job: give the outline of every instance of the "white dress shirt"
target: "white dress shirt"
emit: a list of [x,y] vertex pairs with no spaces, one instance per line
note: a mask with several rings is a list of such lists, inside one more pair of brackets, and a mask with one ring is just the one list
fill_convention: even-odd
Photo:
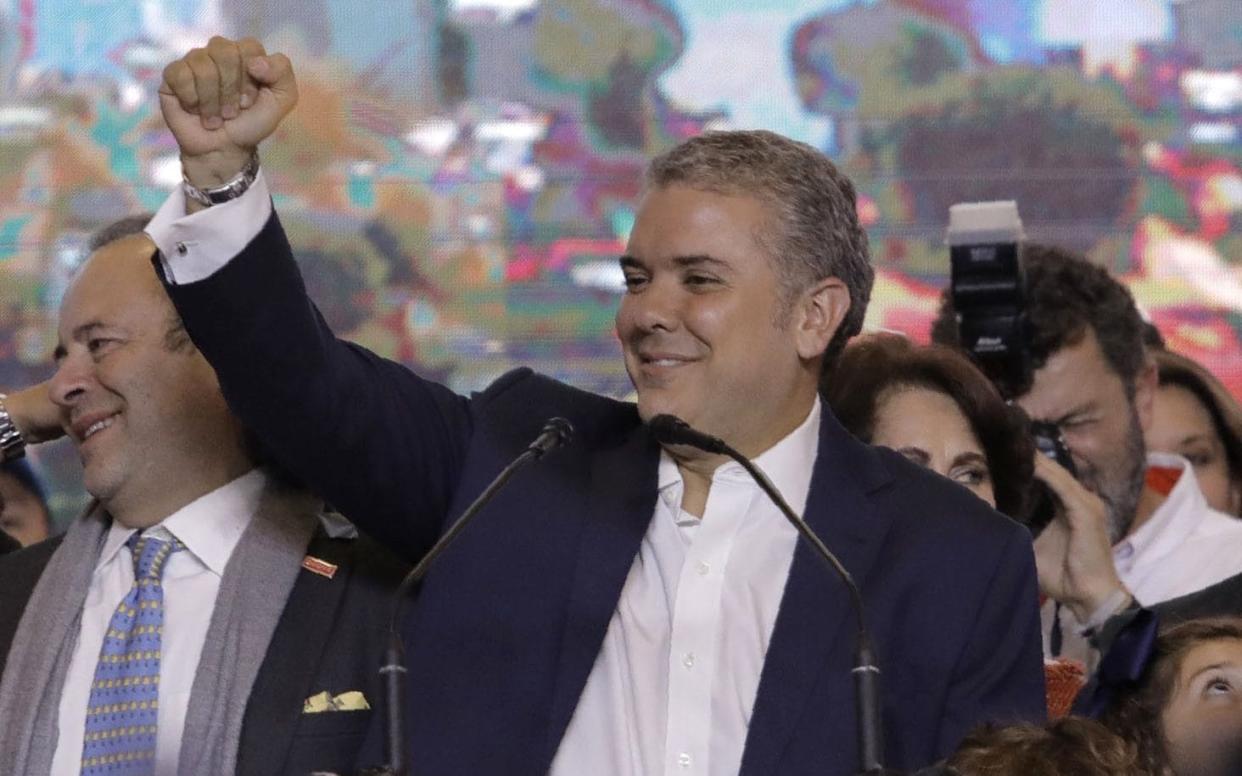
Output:
[[265,176],[261,170],[248,191],[237,199],[211,207],[190,215],[186,215],[186,198],[180,186],[176,187],[144,230],[160,250],[165,275],[172,284],[186,284],[205,279],[224,266],[259,234],[272,212],[270,195]]
[[[655,513],[625,583],[602,646],[551,769],[552,776],[699,776],[737,774],[763,664],[798,539],[797,533],[743,469],[732,461],[716,469],[702,520],[680,509],[684,483],[675,462],[665,453],[661,457]],[[800,427],[755,460],[799,515],[804,511],[818,445],[820,409],[818,401]]]
[[[169,556],[163,573],[164,617],[159,685],[155,773],[159,776],[176,774],[189,698],[225,566],[240,538],[256,512],[267,477],[256,469],[187,505],[144,533],[161,539],[178,538],[186,548]],[[114,522],[104,537],[100,555],[83,607],[79,631],[67,672],[59,706],[57,743],[51,770],[52,776],[75,776],[80,773],[86,711],[98,657],[113,613],[134,583],[133,555],[124,544],[135,531]]]
[[[624,586],[601,649],[551,769],[552,776],[720,776],[737,774],[761,672],[797,542],[797,534],[739,465],[727,463],[716,470],[702,521],[680,510],[683,480],[672,458],[661,456],[655,513]],[[204,279],[227,264],[261,229],[272,211],[263,173],[239,199],[186,216],[184,195],[179,189],[165,202],[146,230],[161,251],[169,282],[189,283]],[[804,512],[817,450],[821,412],[818,399],[803,424],[756,460],[797,513]]]
[[1147,458],[1148,466],[1182,470],[1178,481],[1150,519],[1113,548],[1114,560],[1120,579],[1141,603],[1150,605],[1197,591],[1242,572],[1242,520],[1217,511],[1209,507],[1200,489],[1192,466],[1183,457],[1162,453],[1150,453]]

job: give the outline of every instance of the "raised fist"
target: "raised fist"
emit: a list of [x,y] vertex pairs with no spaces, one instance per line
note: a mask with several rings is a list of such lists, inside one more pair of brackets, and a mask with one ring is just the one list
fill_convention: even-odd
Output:
[[[165,69],[159,93],[162,112],[166,123],[178,142],[187,173],[196,186],[216,185],[240,171],[252,151],[272,133],[297,102],[297,86],[292,67],[287,57],[281,54],[267,54],[262,44],[251,38],[234,41],[216,36],[205,47],[194,49]],[[197,173],[204,179],[193,180]]]

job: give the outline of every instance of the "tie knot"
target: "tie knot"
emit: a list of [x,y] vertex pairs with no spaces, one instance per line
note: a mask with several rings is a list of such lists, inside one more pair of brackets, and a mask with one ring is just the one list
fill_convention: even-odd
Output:
[[160,579],[166,561],[170,555],[184,547],[176,538],[171,541],[134,533],[127,542],[133,556],[135,579]]

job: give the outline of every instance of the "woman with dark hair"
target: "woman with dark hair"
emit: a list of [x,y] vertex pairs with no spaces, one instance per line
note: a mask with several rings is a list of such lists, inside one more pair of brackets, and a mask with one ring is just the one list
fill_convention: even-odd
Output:
[[1189,461],[1206,500],[1212,508],[1236,517],[1242,515],[1242,408],[1220,381],[1197,362],[1171,351],[1154,350],[1153,355],[1158,366],[1159,386],[1154,403],[1152,423],[1145,434],[1148,450],[1178,454]]
[[1160,634],[1138,682],[1120,691],[1099,720],[1124,738],[1137,744],[1141,766],[1151,773],[1166,776],[1236,776],[1242,772],[1242,617],[1185,621]]
[[820,389],[840,422],[862,441],[893,448],[908,458],[964,485],[1007,516],[1024,519],[1033,476],[1034,448],[1021,411],[1006,404],[986,377],[962,355],[943,346],[917,346],[899,334],[876,333],[852,341]]

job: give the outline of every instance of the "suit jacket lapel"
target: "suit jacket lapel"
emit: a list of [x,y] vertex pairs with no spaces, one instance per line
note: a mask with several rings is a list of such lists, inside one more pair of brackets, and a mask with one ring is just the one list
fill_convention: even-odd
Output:
[[348,558],[355,545],[353,541],[328,539],[319,527],[307,550],[308,554],[338,566],[332,579],[305,570],[301,571],[291,591],[249,698],[238,755],[239,773],[245,765],[245,773],[270,774],[282,772],[305,699],[316,689],[311,686],[331,632],[324,624],[334,622],[353,567]]
[[566,730],[599,651],[628,574],[654,512],[659,454],[659,447],[643,426],[636,426],[619,446],[596,453],[591,463],[591,481],[583,518],[584,525],[579,545],[552,701],[547,756],[549,764]]
[[[804,542],[798,544],[764,663],[760,684],[748,731],[741,772],[745,776],[776,774],[780,756],[791,739],[803,710],[833,654],[854,655],[856,623],[845,586]],[[825,407],[822,415],[819,446],[804,518],[847,569],[861,588],[887,533],[892,519],[876,510],[867,494],[889,479],[887,472],[871,450],[848,434]],[[853,715],[853,696],[840,698],[841,714]],[[853,741],[841,757],[856,757]],[[824,719],[824,735],[828,735],[835,721]]]

